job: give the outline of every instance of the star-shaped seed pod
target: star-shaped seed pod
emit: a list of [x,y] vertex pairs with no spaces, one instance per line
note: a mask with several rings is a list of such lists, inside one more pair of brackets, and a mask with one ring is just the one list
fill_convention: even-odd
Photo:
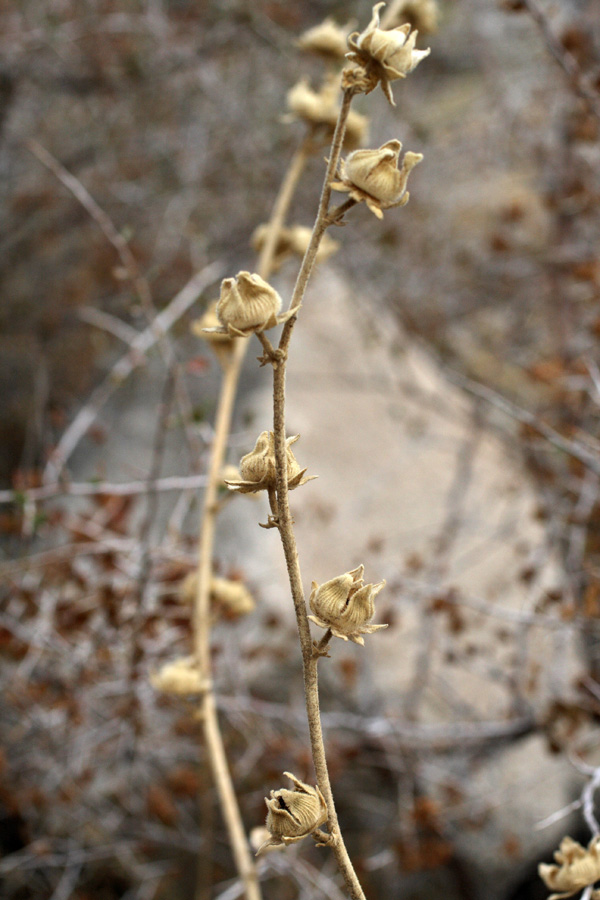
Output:
[[395,105],[390,85],[391,81],[403,78],[415,69],[422,59],[430,55],[430,49],[422,51],[414,48],[418,32],[412,31],[408,23],[390,30],[381,29],[379,10],[386,5],[383,1],[373,6],[371,22],[361,34],[355,32],[348,37],[348,44],[350,51],[346,57],[365,71],[365,85],[361,88],[355,73],[356,90],[362,90],[368,94],[379,82],[384,93],[391,105]]
[[179,658],[163,665],[159,671],[150,675],[150,682],[155,689],[165,693],[170,693],[178,695],[186,695],[203,693],[207,687],[207,683],[202,677],[198,668],[197,659],[193,656]]
[[[244,456],[240,462],[240,480],[226,480],[225,482],[231,490],[243,493],[253,493],[276,488],[276,468],[274,438],[274,433],[270,431],[265,431],[260,434],[252,451]],[[301,468],[297,461],[290,445],[299,439],[299,434],[286,439],[286,453],[288,489],[292,490],[318,476],[303,477],[307,468]]]
[[235,278],[227,278],[222,281],[220,295],[216,308],[216,314],[221,325],[217,327],[204,327],[203,332],[208,335],[223,334],[232,337],[246,337],[253,333],[267,330],[285,322],[298,311],[298,307],[278,316],[282,303],[279,293],[258,275],[245,271],[240,271]]
[[[322,127],[325,131],[324,138],[329,141],[336,125],[339,113],[340,83],[339,75],[331,75],[325,79],[320,91],[313,91],[305,79],[301,80],[288,91],[287,102],[291,114],[289,118],[303,120],[315,128]],[[344,146],[348,149],[359,146],[366,138],[368,118],[351,109],[347,115],[344,139]]]
[[413,168],[422,161],[424,155],[409,151],[404,154],[400,168],[398,166],[402,143],[397,140],[390,140],[377,149],[357,150],[341,161],[338,174],[340,181],[331,182],[331,187],[337,191],[349,193],[350,197],[358,202],[364,201],[371,212],[379,218],[383,218],[383,210],[406,205],[410,197],[407,187],[408,176]]
[[344,26],[338,26],[331,17],[327,17],[324,21],[304,32],[298,40],[298,46],[302,50],[316,54],[331,62],[337,62],[344,59],[347,49],[347,38],[350,28],[354,26],[354,21],[349,22]]
[[309,602],[313,615],[309,616],[310,620],[320,627],[331,630],[333,635],[346,641],[349,640],[364,646],[363,634],[370,634],[389,626],[385,624],[375,625],[369,623],[375,614],[374,599],[385,585],[385,581],[375,584],[363,584],[364,565],[360,565],[355,569],[319,585],[313,581]]
[[[290,227],[284,227],[279,231],[275,248],[275,256],[273,262],[273,270],[277,270],[286,258],[293,254],[304,257],[312,235],[312,229],[305,226],[295,225]],[[322,238],[315,259],[315,263],[324,262],[339,249],[340,244],[325,233]],[[269,224],[263,223],[256,228],[251,239],[253,248],[258,252],[262,251],[269,229]]]
[[285,771],[284,776],[290,779],[294,786],[293,790],[283,788],[270,792],[270,798],[264,798],[268,811],[266,825],[271,837],[258,848],[257,856],[268,847],[291,844],[309,835],[326,822],[328,816],[326,802],[318,787],[313,787],[302,782],[291,773]]
[[[549,889],[559,891],[550,896],[547,900],[563,900],[592,885],[600,879],[600,836],[593,837],[586,849],[567,835],[561,842],[559,849],[553,854],[558,865],[548,864],[539,864],[538,869],[539,875]],[[595,891],[591,897],[600,896],[600,891]]]

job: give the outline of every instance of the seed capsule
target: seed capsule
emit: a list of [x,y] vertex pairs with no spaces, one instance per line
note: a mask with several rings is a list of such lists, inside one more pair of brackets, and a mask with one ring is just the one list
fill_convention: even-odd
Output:
[[320,585],[313,581],[309,602],[313,614],[308,618],[320,627],[331,630],[333,635],[346,641],[350,640],[364,646],[364,640],[361,635],[373,633],[388,626],[384,624],[374,625],[370,623],[375,614],[374,599],[385,585],[385,581],[375,584],[363,584],[364,565]]
[[301,840],[327,821],[328,814],[325,800],[318,787],[313,787],[300,781],[290,772],[283,773],[291,780],[294,786],[293,790],[283,788],[269,793],[271,798],[264,798],[268,809],[266,824],[270,836],[257,851],[257,856],[268,847],[288,844]]

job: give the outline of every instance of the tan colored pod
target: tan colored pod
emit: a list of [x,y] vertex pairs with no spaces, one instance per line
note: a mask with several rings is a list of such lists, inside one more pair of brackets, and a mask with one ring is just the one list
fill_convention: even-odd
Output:
[[294,786],[293,790],[284,788],[270,792],[270,798],[265,798],[267,810],[266,826],[270,836],[257,851],[257,856],[269,847],[288,844],[298,841],[309,835],[327,821],[328,816],[326,802],[318,787],[313,787],[302,782],[291,773],[285,771],[284,775],[291,780]]
[[375,584],[363,584],[364,567],[360,566],[319,586],[313,581],[309,602],[313,615],[309,616],[310,620],[320,627],[331,630],[334,636],[364,645],[363,634],[370,634],[387,627],[387,625],[372,625],[371,620],[375,614],[374,599],[385,585],[385,581]]

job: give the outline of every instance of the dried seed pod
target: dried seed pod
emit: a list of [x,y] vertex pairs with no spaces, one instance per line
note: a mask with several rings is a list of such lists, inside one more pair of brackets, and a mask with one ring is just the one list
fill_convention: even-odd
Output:
[[[259,436],[253,450],[242,458],[240,462],[240,480],[225,480],[230,489],[242,493],[254,493],[261,490],[275,489],[276,485],[276,468],[274,438],[274,432],[263,431]],[[286,450],[288,489],[292,490],[317,476],[305,477],[306,468],[301,468],[296,460],[290,445],[299,439],[299,434],[286,439]]]
[[202,316],[191,323],[190,329],[193,334],[207,341],[211,346],[221,365],[225,366],[231,357],[235,344],[235,338],[233,338],[226,332],[220,330],[221,324],[216,312],[217,300],[210,304]]
[[381,83],[382,89],[391,104],[395,105],[390,85],[391,81],[404,77],[415,69],[421,60],[429,55],[430,49],[422,51],[415,49],[417,31],[412,32],[409,23],[390,30],[381,29],[379,11],[386,3],[380,2],[373,7],[371,21],[366,29],[361,33],[354,33],[348,37],[348,45],[352,51],[346,55],[351,61],[364,69],[368,93],[377,83]]
[[159,671],[150,675],[150,682],[155,689],[166,693],[182,695],[203,693],[207,688],[207,683],[202,677],[198,668],[196,657],[191,656],[179,658],[163,665]]
[[257,856],[269,847],[289,844],[303,839],[326,822],[328,814],[325,800],[318,787],[313,787],[302,782],[289,772],[284,772],[285,776],[291,780],[294,786],[293,790],[283,788],[269,793],[271,798],[264,798],[268,810],[266,825],[270,836],[257,851]]
[[386,15],[386,19],[389,29],[397,24],[409,23],[411,27],[422,33],[433,33],[437,31],[439,18],[439,6],[436,0],[393,0]]
[[400,169],[398,165],[402,143],[397,140],[390,140],[377,149],[356,150],[341,162],[338,175],[340,181],[332,182],[331,187],[335,190],[348,193],[356,202],[364,201],[369,209],[379,218],[383,218],[383,210],[406,205],[410,196],[407,190],[407,183],[410,172],[423,159],[423,155],[409,151],[405,152]]
[[564,837],[559,848],[553,855],[558,865],[548,864],[539,864],[538,869],[539,875],[549,889],[559,891],[550,896],[547,900],[563,900],[593,884],[600,879],[600,836],[596,835],[590,842],[586,849],[568,836]]
[[216,307],[216,313],[221,324],[221,329],[207,328],[206,333],[228,333],[231,337],[245,336],[274,327],[279,321],[278,314],[282,304],[281,296],[265,281],[257,274],[242,271],[234,278],[227,278],[222,281],[220,297]]
[[[333,75],[325,79],[321,88],[318,92],[312,90],[304,78],[288,91],[287,98],[287,103],[293,118],[302,119],[312,126],[326,128],[325,140],[329,140],[333,133],[337,120],[339,112],[340,80],[339,75]],[[346,122],[344,145],[349,149],[360,145],[366,138],[368,118],[350,109]]]
[[309,602],[313,614],[308,618],[323,629],[330,629],[333,635],[344,640],[349,640],[364,646],[363,634],[370,634],[388,626],[369,624],[375,613],[374,599],[384,586],[385,582],[363,585],[364,566],[361,566],[320,585],[313,581]]
[[[282,228],[278,234],[274,254],[273,269],[277,270],[286,258],[294,254],[303,257],[309,244],[313,230],[305,226],[296,225],[288,228]],[[325,261],[339,249],[340,244],[325,233],[322,238],[317,253],[315,261],[317,263]],[[264,223],[256,227],[251,240],[253,248],[258,252],[262,251],[269,229],[269,225]]]
[[[252,612],[255,607],[255,601],[243,582],[222,578],[212,577],[210,584],[210,600],[213,612],[220,614],[227,618],[235,618]],[[198,587],[198,574],[196,570],[186,575],[179,588],[179,598],[186,603],[195,603]]]
[[338,26],[331,17],[327,17],[324,21],[304,32],[298,40],[298,45],[302,50],[316,54],[331,62],[337,62],[344,59],[347,49],[347,36],[354,22],[350,22],[345,26]]

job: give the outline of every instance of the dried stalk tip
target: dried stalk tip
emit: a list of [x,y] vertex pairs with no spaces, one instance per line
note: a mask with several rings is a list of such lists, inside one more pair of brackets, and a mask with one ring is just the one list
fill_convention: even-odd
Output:
[[407,183],[410,172],[423,158],[422,154],[409,151],[405,152],[400,169],[398,165],[402,143],[392,139],[376,150],[357,150],[341,161],[338,174],[340,181],[332,182],[330,187],[337,191],[349,193],[350,197],[358,202],[364,201],[369,209],[379,218],[383,218],[383,210],[406,205],[410,196],[407,190]]
[[[538,869],[539,875],[549,889],[559,891],[550,896],[547,900],[562,900],[569,897],[593,884],[600,879],[600,836],[596,835],[591,841],[586,849],[568,836],[564,837],[559,848],[553,855],[558,865],[548,864],[539,864]],[[600,890],[595,890],[592,895],[592,900],[600,899]]]
[[347,37],[350,30],[354,25],[354,21],[350,21],[344,26],[338,26],[331,17],[327,17],[322,23],[304,32],[297,41],[298,45],[301,50],[316,54],[331,62],[338,62],[344,59],[347,49]]
[[[240,462],[240,480],[227,480],[226,483],[231,490],[243,493],[254,493],[258,491],[276,489],[276,468],[274,438],[274,432],[265,431],[260,434],[252,451],[244,456]],[[298,440],[299,434],[286,439],[286,453],[288,489],[292,490],[317,476],[305,477],[306,468],[301,469],[291,449],[291,444]]]
[[291,780],[294,786],[293,790],[283,788],[269,793],[271,798],[264,798],[268,811],[266,824],[270,837],[258,848],[257,856],[269,847],[285,845],[301,840],[325,823],[328,817],[326,802],[318,787],[313,787],[302,782],[289,772],[284,772],[285,776]]
[[[356,32],[347,37],[350,50],[346,58],[364,70],[365,93],[369,93],[379,83],[391,105],[395,105],[390,85],[391,81],[403,78],[415,69],[422,59],[430,55],[430,49],[422,51],[414,49],[418,32],[412,31],[409,23],[390,30],[381,30],[379,10],[386,5],[382,1],[373,7],[371,21],[366,29],[360,34]],[[352,76],[355,82],[354,92],[360,91],[360,81],[354,72]],[[347,87],[350,74],[345,71],[342,83]]]
[[[339,113],[340,78],[339,74],[327,77],[324,81],[320,91],[313,91],[305,79],[300,81],[287,92],[287,104],[291,112],[290,119],[301,119],[314,129],[321,128],[326,132],[323,136],[325,141],[330,142],[336,125]],[[346,129],[344,139],[344,146],[348,149],[359,146],[366,139],[368,123],[368,118],[350,109],[346,122]]]
[[280,294],[257,274],[242,271],[235,277],[222,280],[220,298],[216,306],[216,314],[221,325],[217,327],[204,327],[203,333],[209,335],[221,334],[231,337],[246,337],[255,332],[262,332],[288,320],[297,310],[289,311],[282,315],[278,315],[282,302]]
[[150,675],[150,682],[155,689],[165,693],[180,695],[199,694],[204,693],[208,686],[207,682],[203,679],[199,670],[194,656],[180,658],[168,663],[164,664],[160,670]]
[[[255,607],[255,601],[251,594],[242,582],[223,578],[212,577],[210,584],[210,599],[212,610],[225,618],[232,619],[251,613]],[[196,570],[187,575],[181,584],[179,590],[180,599],[184,602],[193,604],[196,599],[198,588],[198,574]]]
[[374,599],[385,585],[385,581],[375,584],[363,584],[364,565],[360,566],[319,586],[316,582],[312,582],[312,589],[309,601],[313,615],[308,618],[323,629],[330,629],[334,636],[364,645],[362,634],[370,634],[389,626],[385,624],[377,625],[369,624],[375,613]]
[[[297,225],[287,228],[282,228],[278,235],[273,263],[273,270],[277,270],[286,258],[293,254],[304,257],[312,235],[312,230],[306,226]],[[339,249],[340,244],[325,233],[322,238],[317,253],[315,263],[324,262]],[[269,230],[269,224],[261,224],[255,230],[252,236],[252,246],[257,252],[261,251],[266,241]]]

